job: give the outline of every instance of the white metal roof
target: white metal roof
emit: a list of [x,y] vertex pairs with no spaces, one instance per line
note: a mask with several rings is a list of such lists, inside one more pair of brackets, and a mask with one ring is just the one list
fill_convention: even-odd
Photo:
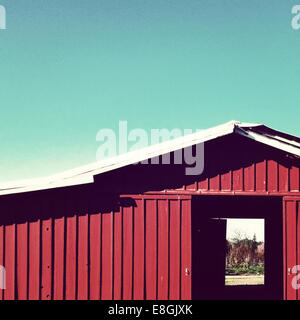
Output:
[[90,183],[94,183],[94,176],[148,159],[184,148],[211,140],[234,133],[238,134],[286,152],[300,157],[300,138],[277,131],[261,124],[243,123],[236,121],[230,121],[230,122],[208,129],[154,145],[138,150],[130,152],[70,170],[44,178],[19,181],[0,183],[0,195],[12,194],[40,190],[84,184]]

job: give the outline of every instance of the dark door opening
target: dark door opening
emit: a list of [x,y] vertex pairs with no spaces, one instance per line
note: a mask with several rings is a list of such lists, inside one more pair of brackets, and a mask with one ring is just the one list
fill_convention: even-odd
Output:
[[[282,222],[282,199],[278,197],[218,196],[199,196],[192,199],[192,289],[193,299],[242,299],[246,300],[269,299],[282,299],[283,285],[282,269],[283,265]],[[264,283],[249,285],[240,284],[236,285],[225,285],[226,253],[227,249],[226,236],[226,219],[264,219],[265,224],[264,255]]]

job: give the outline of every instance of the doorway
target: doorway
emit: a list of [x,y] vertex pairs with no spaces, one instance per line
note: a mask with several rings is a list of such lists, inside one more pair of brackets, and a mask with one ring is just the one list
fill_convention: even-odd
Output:
[[264,285],[264,255],[265,239],[264,234],[265,226],[264,219],[227,219],[226,240],[226,257],[225,280],[225,286],[237,286],[260,285]]
[[[192,283],[192,291],[193,299],[238,299],[249,300],[272,299],[282,299],[283,285],[282,275],[283,259],[282,199],[278,197],[234,196],[195,196],[192,201],[192,268],[193,272]],[[258,273],[263,268],[263,279],[262,283],[257,283],[258,279],[262,281],[260,276],[246,278],[255,280],[252,285],[241,283],[237,283],[233,285],[228,285],[228,261],[228,244],[226,236],[230,230],[230,224],[234,221],[247,221],[244,219],[251,219],[251,221],[263,221],[264,230],[263,253],[263,266],[261,261],[256,261],[256,268],[250,268],[249,260],[258,259],[256,248],[250,246],[254,243],[262,243],[248,234],[246,238],[240,237],[236,243],[241,247],[236,249],[243,251],[248,246],[250,250],[240,257],[244,259],[244,270],[239,270],[238,265],[234,265],[231,271],[245,272],[248,276],[251,272]],[[246,232],[251,233],[247,227]]]

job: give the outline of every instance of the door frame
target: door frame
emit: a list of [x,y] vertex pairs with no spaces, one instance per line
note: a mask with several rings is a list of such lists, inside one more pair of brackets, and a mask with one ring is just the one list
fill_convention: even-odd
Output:
[[283,198],[283,271],[284,295],[283,293],[284,300],[300,300],[300,289],[293,288],[293,284],[297,278],[297,268],[296,266],[300,264],[300,220],[299,222],[300,214],[300,196],[287,196]]

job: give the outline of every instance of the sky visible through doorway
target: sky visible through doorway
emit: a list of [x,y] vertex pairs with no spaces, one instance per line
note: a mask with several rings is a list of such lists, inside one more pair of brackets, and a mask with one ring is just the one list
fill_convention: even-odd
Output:
[[236,236],[237,232],[238,232],[243,236],[247,237],[252,240],[255,233],[256,237],[256,238],[258,242],[264,242],[264,220],[262,219],[228,219],[227,222],[227,232],[226,236],[227,240],[230,240]]

